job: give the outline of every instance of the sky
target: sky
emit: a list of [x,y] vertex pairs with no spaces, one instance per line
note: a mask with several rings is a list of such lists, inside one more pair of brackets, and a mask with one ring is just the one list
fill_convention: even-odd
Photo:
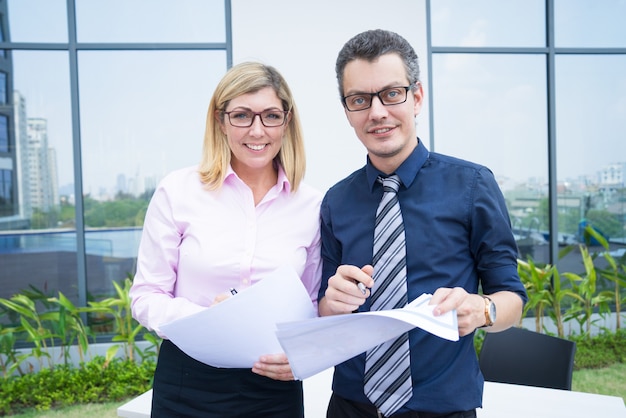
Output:
[[[334,70],[335,56],[345,41],[363,29],[382,28],[397,31],[411,42],[420,57],[426,96],[435,97],[434,109],[425,107],[417,119],[418,134],[431,149],[488,165],[497,176],[521,182],[531,177],[547,178],[547,139],[545,58],[540,55],[437,55],[433,61],[433,89],[429,91],[424,1],[407,0],[361,0],[298,2],[286,0],[232,0],[233,62],[259,60],[278,67],[292,87],[302,118],[308,157],[307,182],[323,191],[365,163],[365,151],[347,122],[339,100]],[[207,106],[213,89],[227,68],[223,51],[85,51],[79,53],[79,75],[84,191],[93,195],[114,188],[120,173],[128,179],[151,177],[158,179],[171,170],[199,162]],[[626,56],[591,57],[572,55],[557,58],[557,168],[560,179],[594,174],[608,164],[626,160]],[[177,0],[177,8],[165,7],[172,2],[158,0],[93,2],[82,0],[77,3],[78,39],[83,42],[147,42],[224,41],[223,1]],[[510,0],[506,2],[433,0],[433,41],[436,45],[489,46],[541,46],[544,39],[542,0]],[[57,152],[60,186],[73,182],[68,58],[64,51],[15,51],[14,56],[14,87],[26,97],[29,117],[48,118],[50,144]],[[619,17],[626,15],[626,1],[559,0],[555,7],[558,19],[557,42],[562,46],[626,47],[626,28]],[[64,0],[9,0],[11,40],[23,42],[66,42]],[[429,127],[429,112],[433,111],[435,123]],[[431,129],[435,138],[434,148],[429,145]],[[580,31],[582,21],[588,30]]]

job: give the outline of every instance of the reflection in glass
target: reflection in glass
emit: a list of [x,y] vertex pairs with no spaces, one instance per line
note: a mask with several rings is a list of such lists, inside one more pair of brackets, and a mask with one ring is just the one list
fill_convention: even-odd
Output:
[[9,139],[8,118],[6,115],[0,115],[0,152],[5,153],[9,153]]
[[545,59],[542,55],[501,55],[435,54],[433,58],[434,143],[435,151],[483,164],[493,171],[505,196],[522,258],[529,256],[546,263],[549,258],[547,239],[549,230],[547,204],[548,199],[547,122]]
[[188,42],[225,42],[224,0],[218,0],[156,0],[111,0],[96,2],[88,0],[77,0],[76,6],[77,26],[77,38],[79,42],[163,42],[167,43]]
[[545,0],[509,0],[505,2],[498,0],[437,0],[431,2],[432,46],[479,47],[544,47],[546,42],[545,19]]
[[[66,52],[36,51],[13,51],[10,71],[13,79],[12,90],[7,93],[12,105],[11,133],[16,149],[12,162],[17,174],[10,180],[17,197],[15,215],[7,219],[0,214],[0,222],[3,226],[0,232],[0,297],[9,297],[22,290],[32,287],[52,296],[61,291],[73,301],[77,302],[77,271],[76,240],[68,237],[75,235],[72,181],[73,177],[71,119],[69,83],[68,56]],[[63,182],[69,183],[71,187],[63,188]]]
[[559,216],[559,231],[574,235],[581,241],[583,226],[590,224],[610,241],[612,251],[622,251],[626,246],[626,143],[624,134],[626,125],[626,55],[569,55],[556,57],[557,145],[557,169]]
[[[13,171],[9,169],[4,168],[2,163],[4,159],[0,159],[0,217],[11,217],[14,213],[14,204],[12,183],[12,177]],[[2,248],[0,245],[0,249]]]
[[67,25],[67,11],[66,6],[67,0],[8,0],[8,17],[10,30],[10,34],[7,41],[18,42],[32,42],[47,43],[68,42]]
[[156,186],[163,176],[176,169],[196,164],[200,161],[207,109],[214,88],[226,69],[226,56],[224,51],[85,51],[79,53],[82,154],[86,239],[100,243],[93,253],[99,261],[87,265],[89,294],[96,296],[111,292],[111,280],[118,281],[133,273],[138,243],[147,205]]
[[0,72],[0,106],[4,106],[4,105],[8,104],[7,95],[7,74],[4,72]]
[[626,15],[626,2],[622,0],[554,0],[555,28],[555,43],[557,47],[626,47],[626,26],[624,22]]

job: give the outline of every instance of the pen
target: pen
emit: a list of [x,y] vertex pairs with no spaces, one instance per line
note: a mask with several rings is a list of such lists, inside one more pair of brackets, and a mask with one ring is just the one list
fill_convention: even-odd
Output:
[[230,288],[230,291],[231,295],[234,295],[238,293],[236,289],[234,288]]
[[357,286],[361,291],[364,296],[366,293],[366,286],[361,282],[360,281],[357,285]]

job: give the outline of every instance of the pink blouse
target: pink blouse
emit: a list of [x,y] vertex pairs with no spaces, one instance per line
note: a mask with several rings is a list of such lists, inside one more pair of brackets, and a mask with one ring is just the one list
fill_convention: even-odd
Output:
[[[171,173],[163,179],[154,193],[146,214],[137,260],[137,270],[130,293],[133,315],[142,325],[163,337],[159,329],[161,325],[210,307],[216,295],[228,292],[230,288],[242,289],[252,285],[280,266],[289,265],[297,272],[315,305],[321,278],[320,233],[319,211],[322,193],[302,183],[296,193],[290,193],[290,185],[283,170],[279,167],[278,182],[255,207],[252,191],[230,168],[222,188],[214,191],[204,190],[196,167],[188,167]],[[242,315],[255,314],[242,311]]]

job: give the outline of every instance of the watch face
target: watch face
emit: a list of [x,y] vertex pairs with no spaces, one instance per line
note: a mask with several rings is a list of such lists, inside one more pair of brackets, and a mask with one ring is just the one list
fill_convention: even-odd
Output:
[[495,322],[496,320],[496,307],[494,303],[492,302],[491,301],[489,308],[489,314],[492,322]]

